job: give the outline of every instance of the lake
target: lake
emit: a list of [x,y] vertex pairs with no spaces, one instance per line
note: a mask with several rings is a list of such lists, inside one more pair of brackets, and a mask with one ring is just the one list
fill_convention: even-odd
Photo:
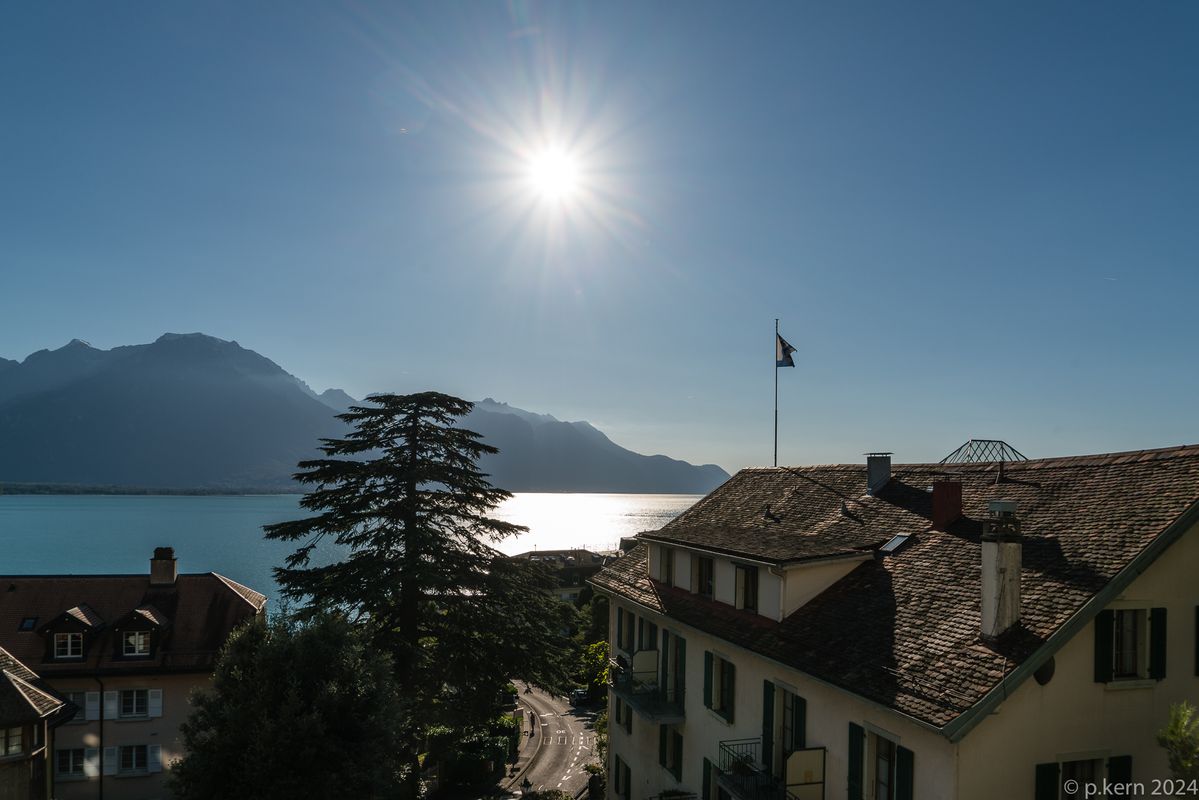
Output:
[[[181,572],[218,572],[268,595],[274,605],[278,595],[271,571],[297,544],[263,539],[262,525],[305,516],[297,495],[229,496],[162,496],[0,495],[0,574],[87,574],[148,572],[148,561],[155,547],[173,546]],[[528,533],[502,541],[497,548],[506,553],[565,548],[614,549],[620,537],[659,528],[698,500],[700,495],[520,493],[497,508],[496,517],[529,527]],[[333,559],[338,548],[326,544],[317,551],[319,557]]]

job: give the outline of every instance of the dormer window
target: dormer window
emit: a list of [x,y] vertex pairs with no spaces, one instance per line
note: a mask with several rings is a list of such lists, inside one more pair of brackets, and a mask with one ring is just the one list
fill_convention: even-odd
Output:
[[54,633],[54,657],[58,659],[66,659],[83,658],[83,636],[81,632]]
[[736,568],[736,607],[741,609],[755,611],[758,607],[758,568],[754,566],[738,564]]
[[127,657],[146,657],[150,655],[150,643],[151,633],[148,631],[125,631],[122,636],[122,654]]

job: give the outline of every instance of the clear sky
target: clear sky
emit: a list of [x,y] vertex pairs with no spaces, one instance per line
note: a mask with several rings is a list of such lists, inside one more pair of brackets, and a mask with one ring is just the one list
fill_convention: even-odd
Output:
[[[1004,438],[1031,457],[1199,442],[1199,2],[788,3],[288,3],[8,3],[0,6],[0,354],[11,359],[79,337],[100,348],[151,341],[163,332],[206,332],[259,351],[320,390],[333,385],[354,393],[434,389],[593,422],[626,447],[734,468],[771,462],[774,317],[798,354],[780,376],[781,462],[857,461],[865,450],[893,450],[900,461],[937,460],[968,438]],[[529,175],[548,155],[573,170],[556,196]]]

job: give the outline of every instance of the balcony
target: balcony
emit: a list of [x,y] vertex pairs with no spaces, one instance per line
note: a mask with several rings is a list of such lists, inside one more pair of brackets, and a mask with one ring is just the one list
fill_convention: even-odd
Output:
[[614,661],[610,663],[610,686],[615,695],[652,723],[661,724],[675,724],[685,721],[683,686],[661,687],[657,668],[657,651],[640,651],[634,655],[634,667],[622,666]]
[[760,756],[761,738],[720,741],[717,784],[737,800],[805,800],[823,797],[825,747],[807,748],[786,754],[786,783],[772,775],[762,761]]

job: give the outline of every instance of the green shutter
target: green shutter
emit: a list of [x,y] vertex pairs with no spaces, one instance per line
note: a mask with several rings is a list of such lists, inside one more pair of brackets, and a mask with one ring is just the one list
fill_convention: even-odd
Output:
[[1195,611],[1195,675],[1199,677],[1199,606],[1196,606]]
[[661,634],[661,643],[659,659],[659,671],[660,675],[659,684],[661,688],[661,692],[665,695],[669,684],[668,679],[669,673],[668,669],[669,663],[669,633],[666,629],[662,629]]
[[724,661],[724,665],[722,669],[723,680],[722,693],[722,703],[725,708],[725,719],[731,724],[734,720],[735,696],[735,666],[732,662]]
[[791,746],[792,751],[804,749],[806,746],[806,699],[797,695],[793,695],[793,706],[792,719],[793,729],[792,731],[793,739]]
[[703,761],[702,788],[701,800],[711,800],[711,783],[712,763],[705,757]]
[[1128,755],[1123,756],[1116,756],[1108,758],[1108,778],[1111,783],[1119,783],[1124,784],[1131,783],[1132,779],[1132,757]]
[[848,792],[848,800],[863,800],[864,729],[860,726],[851,722],[849,726],[848,753],[848,774],[847,778]]
[[1104,683],[1112,681],[1113,655],[1113,636],[1114,614],[1109,610],[1103,610],[1096,616],[1094,631],[1094,681]]
[[768,680],[764,680],[763,685],[762,737],[762,762],[768,771],[772,770],[773,760],[774,694],[774,684]]
[[[1060,768],[1057,762],[1036,765],[1035,778],[1035,800],[1058,800],[1059,796]],[[1111,612],[1101,612],[1101,614],[1106,613],[1110,615]]]
[[895,779],[896,783],[894,795],[895,800],[913,800],[914,776],[914,755],[912,751],[901,746],[896,746],[896,755]]
[[668,745],[668,730],[666,725],[659,725],[660,732],[659,741],[659,762],[662,767],[667,767],[668,763],[667,753]]
[[681,703],[685,700],[684,694],[686,669],[686,641],[681,637],[676,636],[677,645],[676,662],[675,673],[676,671],[676,693],[675,698],[676,702]]
[[705,651],[704,658],[704,706],[712,709],[713,656],[711,651]]
[[682,778],[683,746],[683,739],[682,734],[677,731],[672,732],[674,752],[675,756],[671,771],[677,781],[681,782]]
[[636,617],[637,624],[635,629],[636,633],[633,643],[632,650],[635,652],[641,648],[641,644],[643,640],[645,619],[642,617]]
[[616,612],[617,617],[616,624],[616,643],[617,647],[623,649],[624,645],[624,612],[622,608],[617,607]]
[[1166,677],[1167,635],[1167,608],[1152,608],[1149,615],[1150,625],[1149,677],[1160,681]]

